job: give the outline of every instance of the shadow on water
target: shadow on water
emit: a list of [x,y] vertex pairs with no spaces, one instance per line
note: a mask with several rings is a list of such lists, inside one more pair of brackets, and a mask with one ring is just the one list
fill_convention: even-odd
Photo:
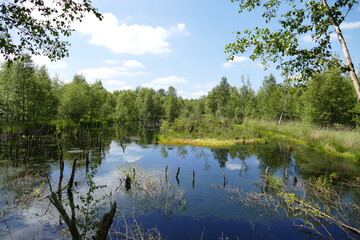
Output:
[[[358,204],[360,200],[360,194],[351,187],[339,184],[360,177],[360,168],[358,164],[345,159],[307,149],[300,146],[291,146],[286,142],[271,141],[267,144],[241,144],[226,148],[209,148],[190,146],[175,146],[154,144],[153,138],[157,130],[135,125],[130,127],[122,126],[113,128],[83,129],[78,128],[57,135],[25,136],[18,139],[2,137],[0,143],[0,167],[1,194],[0,239],[22,238],[31,235],[33,239],[50,238],[70,238],[95,237],[102,240],[108,231],[114,239],[125,238],[124,231],[135,234],[138,228],[153,236],[161,235],[170,239],[209,239],[229,238],[258,239],[277,239],[285,237],[293,239],[304,239],[310,237],[305,233],[292,227],[294,219],[289,218],[284,214],[265,215],[258,211],[253,210],[228,197],[225,188],[236,187],[245,192],[262,192],[255,184],[264,174],[275,176],[283,182],[297,187],[302,186],[308,181],[321,177],[330,181],[333,188],[339,190],[343,198]],[[310,231],[312,238],[314,233]]]

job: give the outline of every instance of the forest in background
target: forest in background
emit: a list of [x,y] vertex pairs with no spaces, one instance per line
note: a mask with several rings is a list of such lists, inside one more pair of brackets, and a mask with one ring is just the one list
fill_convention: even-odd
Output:
[[279,125],[283,121],[299,121],[314,124],[318,126],[339,128],[348,127],[355,128],[360,126],[360,106],[349,78],[335,69],[330,69],[325,72],[319,73],[302,85],[297,85],[286,82],[279,83],[272,74],[263,79],[262,85],[257,92],[252,88],[249,79],[242,78],[240,87],[231,86],[225,76],[207,95],[197,99],[184,99],[178,95],[174,87],[156,90],[149,88],[139,87],[134,90],[123,90],[110,93],[103,86],[100,79],[90,85],[83,75],[75,75],[70,83],[64,83],[57,77],[51,78],[45,66],[36,66],[29,56],[18,61],[3,63],[0,72],[0,122],[3,130],[14,132],[18,128],[24,130],[35,126],[52,125],[63,127],[70,125],[75,125],[79,123],[115,123],[124,124],[137,122],[159,124],[164,120],[171,122],[178,118],[190,121],[203,121],[216,124],[240,124],[246,119],[255,119],[271,121],[276,121]]

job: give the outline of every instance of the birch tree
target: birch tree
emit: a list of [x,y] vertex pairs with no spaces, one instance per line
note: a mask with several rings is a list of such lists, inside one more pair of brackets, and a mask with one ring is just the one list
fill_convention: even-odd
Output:
[[[239,4],[239,13],[246,11],[250,12],[259,8],[263,9],[262,16],[267,24],[274,23],[279,25],[275,30],[269,27],[262,28],[258,27],[252,30],[248,29],[242,32],[238,31],[236,41],[227,45],[226,50],[230,55],[227,59],[232,60],[235,55],[244,53],[250,49],[251,53],[250,58],[254,60],[259,58],[266,67],[269,62],[277,62],[277,69],[282,69],[285,76],[297,76],[297,81],[304,81],[317,72],[320,72],[325,69],[337,68],[341,72],[349,74],[356,92],[358,101],[360,102],[360,87],[359,82],[351,56],[350,52],[342,32],[342,26],[349,12],[358,6],[358,1],[354,0],[336,0],[332,1],[324,0],[286,0],[282,1],[276,0],[230,0]],[[335,33],[343,51],[343,57],[336,56],[332,49],[331,37]],[[310,37],[314,44],[312,48],[305,48],[301,43],[302,37]]]

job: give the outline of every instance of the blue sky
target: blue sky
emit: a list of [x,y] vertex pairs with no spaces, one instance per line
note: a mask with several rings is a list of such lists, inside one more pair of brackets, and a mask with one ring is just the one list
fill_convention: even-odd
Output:
[[[58,74],[64,82],[70,82],[74,74],[83,73],[89,82],[93,82],[97,79],[101,79],[106,89],[110,91],[126,89],[134,89],[139,86],[165,89],[169,86],[173,86],[178,90],[178,94],[186,98],[197,98],[205,94],[220,81],[223,76],[227,77],[230,84],[234,86],[241,86],[241,77],[249,78],[253,88],[257,90],[261,85],[263,78],[271,73],[275,75],[278,81],[282,81],[281,73],[272,66],[266,72],[259,62],[250,61],[247,54],[238,56],[234,62],[226,62],[225,44],[235,41],[235,31],[264,26],[264,21],[257,12],[237,14],[237,4],[227,0],[184,0],[180,1],[168,0],[94,0],[93,5],[98,8],[105,18],[100,23],[92,16],[87,17],[81,24],[74,25],[76,32],[68,39],[72,44],[69,57],[55,63],[51,63],[42,57],[36,57],[35,62],[40,65],[45,64],[51,75]],[[344,33],[355,62],[359,67],[360,59],[360,6],[356,6],[347,19],[348,25],[344,25]],[[334,39],[334,50],[338,55],[343,56],[336,39]],[[311,45],[311,39],[303,37],[303,44]]]

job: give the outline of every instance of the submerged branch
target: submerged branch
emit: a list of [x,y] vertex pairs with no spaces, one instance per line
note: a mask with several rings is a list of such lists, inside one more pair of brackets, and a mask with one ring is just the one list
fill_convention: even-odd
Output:
[[[298,196],[299,192],[295,193],[290,191],[285,184],[275,177],[271,175],[263,179],[263,182],[260,182],[261,189],[267,189],[267,191],[263,191],[260,193],[255,192],[245,193],[236,188],[225,188],[226,191],[231,194],[231,198],[235,200],[240,201],[242,205],[249,207],[256,208],[260,207],[263,209],[267,210],[271,213],[278,212],[280,207],[288,214],[303,221],[306,226],[300,225],[303,227],[313,230],[321,236],[323,236],[316,227],[321,227],[332,240],[332,235],[321,221],[324,220],[329,223],[334,224],[344,231],[350,237],[350,232],[360,236],[360,229],[351,225],[346,222],[346,216],[350,215],[347,211],[343,211],[343,204],[339,199],[338,195],[326,186],[318,183],[310,183],[309,187],[315,191],[323,192],[323,195],[314,195],[320,199],[327,198],[328,203],[322,202],[325,205],[323,210],[317,203]],[[332,216],[330,212],[330,208],[339,214],[339,216]],[[313,223],[308,219],[312,219]]]

